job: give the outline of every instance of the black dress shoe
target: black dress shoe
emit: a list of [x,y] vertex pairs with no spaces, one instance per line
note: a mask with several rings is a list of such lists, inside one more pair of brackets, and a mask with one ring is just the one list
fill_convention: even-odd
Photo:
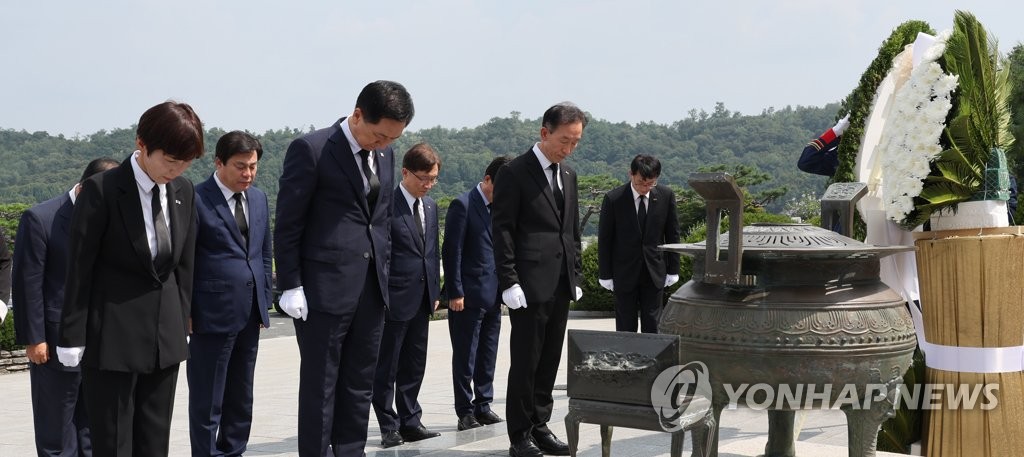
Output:
[[510,457],[542,457],[544,455],[538,447],[534,444],[533,440],[528,437],[523,439],[513,442],[509,450]]
[[422,424],[416,427],[406,428],[400,428],[399,432],[402,438],[407,442],[413,442],[431,438],[440,436],[440,432],[433,432],[427,429]]
[[381,444],[383,448],[388,448],[404,444],[405,442],[400,434],[396,431],[386,431],[382,436]]
[[483,425],[475,419],[473,414],[466,414],[468,415],[461,416],[458,421],[457,427],[459,431],[462,431],[480,427]]
[[475,417],[476,421],[483,425],[490,425],[502,422],[502,418],[492,411],[488,409],[488,411],[481,413],[476,414]]
[[551,431],[547,432],[534,432],[533,437],[537,447],[547,455],[566,456],[570,455],[569,448],[567,444],[559,440]]

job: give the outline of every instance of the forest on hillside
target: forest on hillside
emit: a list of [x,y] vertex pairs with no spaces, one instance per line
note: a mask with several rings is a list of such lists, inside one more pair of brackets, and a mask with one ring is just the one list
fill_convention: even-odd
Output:
[[[779,110],[769,109],[757,115],[744,115],[729,110],[720,102],[712,112],[691,110],[685,118],[670,124],[609,122],[596,117],[591,120],[577,149],[567,162],[583,177],[591,177],[594,192],[606,191],[615,183],[625,181],[629,162],[637,153],[656,155],[664,163],[661,182],[685,188],[686,176],[703,166],[724,165],[728,166],[745,165],[764,172],[771,178],[760,186],[766,188],[784,186],[788,192],[768,208],[777,211],[786,199],[808,193],[821,194],[827,178],[799,172],[794,165],[805,144],[833,124],[838,103],[819,107],[787,107]],[[122,161],[134,147],[134,126],[72,138],[40,132],[31,132],[0,129],[0,204],[20,203],[33,204],[52,197],[70,188],[77,180],[85,164],[96,157],[109,156]],[[432,144],[442,157],[440,181],[432,192],[434,198],[442,202],[458,195],[479,181],[487,164],[496,155],[517,155],[525,151],[539,138],[540,118],[523,118],[520,113],[514,112],[471,128],[452,129],[439,127],[415,129],[415,124],[394,144],[398,155],[419,141]],[[255,184],[267,192],[274,207],[283,160],[289,142],[310,129],[283,128],[254,134],[261,139],[265,150]],[[206,179],[213,170],[212,148],[224,131],[213,126],[206,133],[207,153],[190,167],[185,175],[196,182]]]

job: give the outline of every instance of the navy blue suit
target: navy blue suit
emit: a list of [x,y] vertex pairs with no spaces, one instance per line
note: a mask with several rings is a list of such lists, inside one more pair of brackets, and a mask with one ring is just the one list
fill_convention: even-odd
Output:
[[272,249],[267,198],[261,190],[251,187],[244,192],[248,206],[248,239],[241,233],[231,208],[221,189],[212,176],[196,187],[197,229],[195,263],[195,277],[192,302],[192,334],[189,345],[190,353],[188,363],[190,437],[193,456],[240,455],[245,451],[251,426],[253,397],[253,378],[257,356],[260,327],[269,327],[267,310],[271,302]]
[[73,203],[67,193],[29,208],[22,214],[18,228],[12,280],[14,297],[16,342],[23,345],[47,343],[50,360],[43,365],[30,365],[35,440],[38,456],[64,456],[91,455],[91,447],[84,401],[78,401],[81,393],[81,371],[79,367],[66,367],[59,363],[55,352],[58,336],[68,264],[68,246]]
[[391,204],[394,187],[394,161],[392,147],[373,151],[381,189],[375,206],[369,206],[357,159],[338,121],[328,128],[315,131],[294,140],[288,147],[279,184],[274,240],[278,286],[282,291],[302,286],[309,310],[308,320],[294,320],[301,358],[299,389],[298,443],[300,456],[322,457],[330,449],[336,455],[359,455],[365,446],[372,387],[388,295]]
[[440,295],[440,268],[437,205],[434,200],[426,196],[421,198],[425,229],[422,237],[404,193],[397,187],[393,195],[393,217],[391,223],[391,240],[392,244],[389,285],[389,308],[384,326],[373,390],[373,406],[382,433],[407,428],[415,428],[421,425],[422,409],[417,399],[422,383],[426,364],[429,318]]
[[493,400],[493,383],[501,322],[501,311],[496,270],[494,260],[490,213],[478,187],[474,187],[451,202],[446,214],[445,237],[441,253],[446,276],[445,281],[446,296],[450,299],[464,297],[464,309],[460,311],[449,310],[448,320],[452,351],[452,371],[456,416],[477,415],[490,411],[490,405]]

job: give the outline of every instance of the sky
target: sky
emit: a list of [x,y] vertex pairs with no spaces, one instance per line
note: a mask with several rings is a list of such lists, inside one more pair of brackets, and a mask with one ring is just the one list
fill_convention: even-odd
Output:
[[457,0],[293,1],[237,0],[7,1],[0,8],[0,129],[43,131],[70,137],[134,125],[146,108],[169,99],[191,103],[207,126],[263,132],[269,129],[324,127],[351,112],[360,89],[371,80],[388,79],[403,83],[413,96],[417,114],[408,129],[473,127],[515,111],[535,119],[551,104],[571,100],[597,118],[615,122],[653,122],[667,124],[685,118],[691,109],[713,111],[717,102],[744,114],[758,114],[769,107],[818,106],[841,100],[852,90],[882,43],[899,23],[913,19],[926,21],[937,31],[950,28],[957,8],[972,12],[998,40],[1001,53],[1024,41],[1024,2],[920,0],[645,0],[487,1]]

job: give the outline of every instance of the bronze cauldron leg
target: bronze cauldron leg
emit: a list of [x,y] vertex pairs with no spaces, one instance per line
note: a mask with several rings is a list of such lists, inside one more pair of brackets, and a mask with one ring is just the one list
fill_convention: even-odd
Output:
[[704,419],[701,424],[691,430],[692,450],[691,457],[718,457],[719,426],[721,413],[728,403],[714,403],[709,413]]
[[602,457],[610,457],[611,453],[610,449],[612,440],[613,426],[601,424],[600,429],[601,441]]
[[566,434],[571,457],[575,457],[579,441],[579,429],[582,418],[582,414],[574,407],[573,400],[570,398],[570,403],[569,410],[564,420],[565,420]]
[[842,408],[847,417],[849,453],[849,457],[874,457],[876,454],[877,438],[880,426],[885,419],[893,414],[892,404],[885,402],[874,402],[870,409],[862,409]]
[[765,457],[795,457],[794,430],[795,411],[773,410],[768,410],[768,417],[769,422],[768,429],[768,441],[765,448]]

